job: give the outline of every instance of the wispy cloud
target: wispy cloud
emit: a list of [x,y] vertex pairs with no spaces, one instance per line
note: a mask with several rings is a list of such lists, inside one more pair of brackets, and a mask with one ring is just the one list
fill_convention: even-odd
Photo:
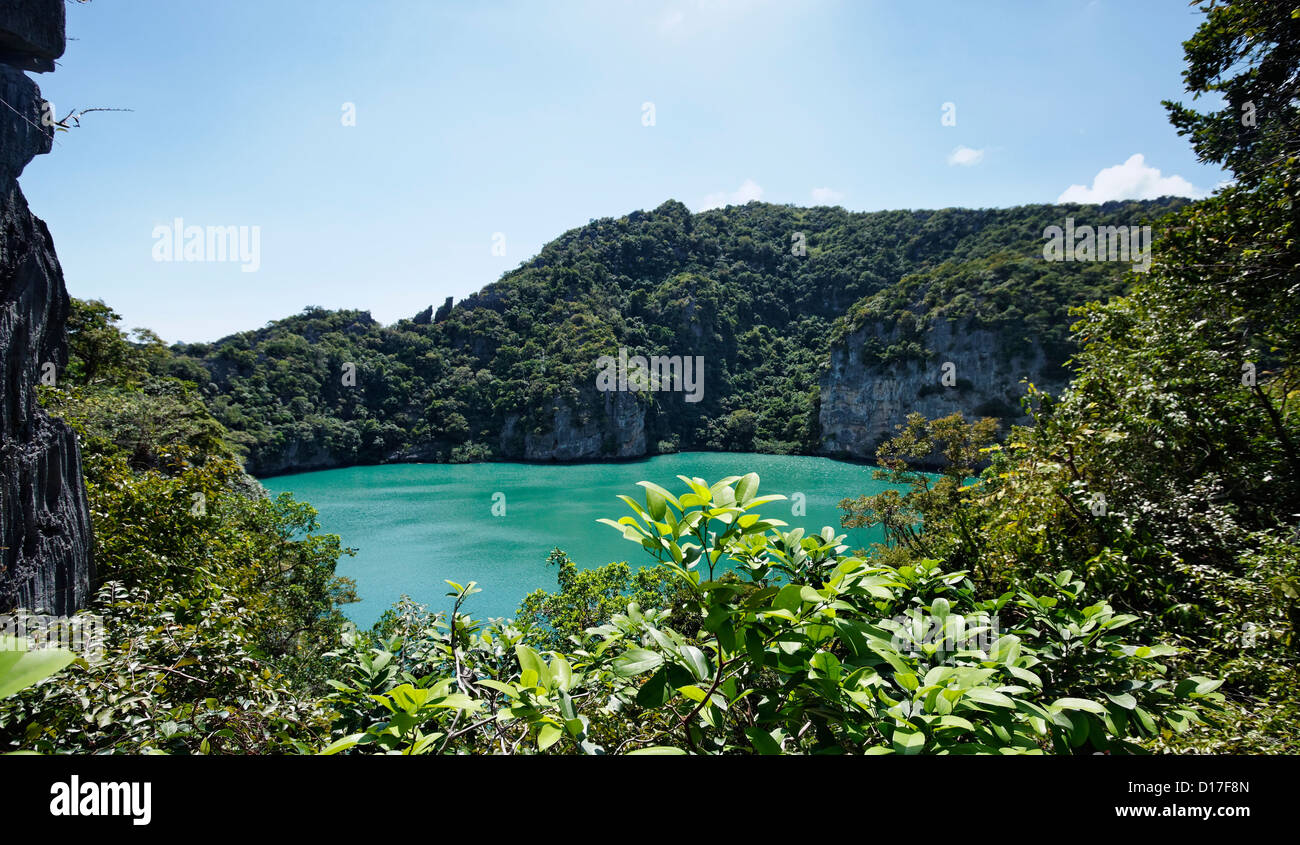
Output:
[[1143,154],[1134,154],[1122,164],[1104,168],[1094,177],[1091,187],[1074,183],[1057,198],[1058,203],[1072,202],[1079,203],[1102,203],[1113,200],[1129,199],[1133,200],[1152,199],[1169,195],[1196,198],[1205,196],[1206,192],[1199,189],[1179,175],[1163,176],[1158,168],[1146,165]]
[[763,188],[751,179],[746,179],[737,190],[730,192],[725,191],[708,194],[703,200],[699,210],[703,211],[730,205],[741,205],[753,200],[761,200],[763,195]]
[[979,164],[983,159],[985,154],[985,150],[972,148],[960,145],[947,156],[947,163],[951,166],[973,166]]

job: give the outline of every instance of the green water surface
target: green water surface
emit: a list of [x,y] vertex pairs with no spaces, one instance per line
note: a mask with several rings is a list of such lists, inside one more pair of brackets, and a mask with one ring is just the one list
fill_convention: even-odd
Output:
[[[630,462],[556,465],[506,463],[448,464],[402,464],[354,467],[261,479],[271,493],[289,492],[317,508],[322,532],[341,535],[344,546],[357,549],[357,556],[342,558],[337,573],[355,579],[362,601],[344,609],[359,626],[370,626],[403,592],[439,611],[450,605],[444,580],[477,581],[483,592],[472,597],[465,609],[477,618],[514,615],[522,596],[537,588],[556,589],[555,572],[545,562],[550,549],[559,546],[582,568],[623,560],[640,567],[656,563],[642,548],[596,520],[601,517],[616,519],[631,512],[616,496],[621,493],[645,501],[638,480],[653,481],[678,494],[687,490],[677,474],[703,478],[710,484],[725,476],[759,472],[761,494],[805,495],[806,516],[792,515],[792,501],[768,503],[759,512],[814,531],[832,524],[854,549],[880,540],[879,529],[840,529],[838,503],[843,497],[880,492],[889,484],[872,480],[870,467],[815,457],[724,453],[683,453]],[[501,501],[504,495],[505,515],[493,516],[493,504]]]

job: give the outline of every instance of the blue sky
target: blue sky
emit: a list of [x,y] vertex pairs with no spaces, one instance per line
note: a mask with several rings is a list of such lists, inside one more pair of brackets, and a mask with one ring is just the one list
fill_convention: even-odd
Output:
[[[1018,2],[868,2],[864,0],[706,0],[456,3],[427,0],[134,0],[68,5],[69,48],[56,72],[35,77],[61,116],[71,108],[121,107],[133,112],[89,114],[21,178],[31,205],[51,228],[72,296],[103,299],[123,314],[126,327],[149,326],[169,341],[207,341],[315,306],[364,308],[385,323],[483,287],[569,228],[677,198],[693,209],[752,198],[799,205],[838,204],[852,210],[992,206],[1211,191],[1223,172],[1200,164],[1165,119],[1160,99],[1181,97],[1182,44],[1199,20],[1183,0],[1022,0]],[[254,273],[233,262],[154,261],[154,229],[179,217],[188,225],[260,227],[260,264]],[[956,106],[956,126],[942,126],[943,103]],[[492,254],[496,234],[504,236],[505,256]],[[345,103],[354,105],[355,125],[344,125]],[[645,125],[645,103],[654,103],[654,125]]]

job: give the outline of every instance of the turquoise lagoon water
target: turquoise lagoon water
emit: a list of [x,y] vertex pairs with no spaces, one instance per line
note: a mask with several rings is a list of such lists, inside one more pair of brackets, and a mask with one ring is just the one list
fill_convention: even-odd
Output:
[[[675,493],[686,491],[679,474],[714,482],[725,476],[759,472],[761,494],[805,495],[807,516],[793,516],[791,501],[768,503],[759,511],[814,532],[832,524],[854,549],[879,540],[879,529],[841,530],[837,504],[843,497],[879,492],[890,485],[871,479],[871,467],[816,457],[723,453],[682,453],[629,462],[554,465],[509,463],[445,464],[400,464],[346,468],[261,479],[271,493],[289,492],[317,508],[322,532],[340,535],[344,546],[357,549],[357,555],[341,559],[337,573],[355,579],[362,601],[344,609],[357,624],[365,628],[404,593],[436,610],[449,608],[445,579],[478,582],[483,592],[472,597],[464,610],[479,618],[514,615],[522,596],[538,588],[555,589],[555,569],[546,565],[547,554],[557,545],[583,568],[624,560],[637,567],[656,562],[642,548],[596,520],[602,517],[617,519],[631,512],[616,496],[622,493],[644,502],[640,479],[655,482]],[[493,504],[504,504],[505,515],[493,516]]]

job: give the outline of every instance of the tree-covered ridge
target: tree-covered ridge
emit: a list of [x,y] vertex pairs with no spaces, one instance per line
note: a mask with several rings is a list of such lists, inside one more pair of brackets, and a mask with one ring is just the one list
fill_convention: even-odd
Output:
[[[852,213],[836,207],[801,208],[756,203],[693,215],[679,202],[574,229],[545,246],[537,256],[454,307],[382,327],[364,312],[307,309],[301,314],[210,344],[179,345],[171,373],[201,384],[214,414],[233,432],[255,472],[395,459],[462,460],[523,456],[522,437],[554,426],[556,403],[565,403],[583,420],[608,414],[593,384],[596,360],[626,347],[634,354],[705,356],[707,372],[703,401],[689,404],[677,393],[642,394],[634,399],[645,414],[648,453],[684,448],[816,452],[819,444],[816,383],[832,342],[866,318],[919,331],[927,321],[972,316],[1004,333],[1008,345],[1039,344],[1058,367],[1069,354],[1067,308],[1121,292],[1126,264],[1043,261],[1043,230],[1072,216],[1082,224],[1127,226],[1150,222],[1183,203],[1181,199],[1085,206],[1038,205],[1006,209]],[[344,364],[356,365],[355,387],[343,384]]]

